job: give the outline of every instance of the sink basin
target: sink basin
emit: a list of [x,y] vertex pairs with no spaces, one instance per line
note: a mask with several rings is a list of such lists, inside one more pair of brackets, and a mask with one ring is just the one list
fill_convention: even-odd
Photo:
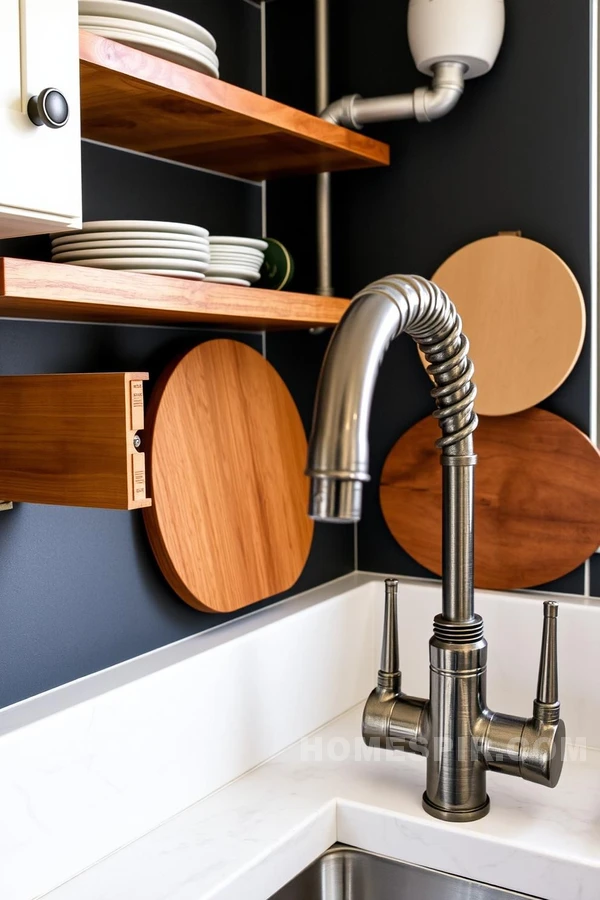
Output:
[[286,886],[273,895],[272,900],[513,900],[527,896],[436,871],[400,862],[364,851],[338,845],[330,849]]

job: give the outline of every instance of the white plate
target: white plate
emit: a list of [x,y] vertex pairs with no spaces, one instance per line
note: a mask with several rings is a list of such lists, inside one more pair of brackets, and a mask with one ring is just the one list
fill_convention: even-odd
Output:
[[213,35],[205,28],[193,21],[177,14],[164,10],[125,0],[79,0],[79,15],[113,16],[121,19],[130,20],[173,30],[203,43],[214,52],[217,46]]
[[146,274],[165,276],[176,278],[181,278],[197,280],[205,280],[205,276],[203,273],[184,270],[182,271],[173,271],[166,269],[157,269],[151,268],[147,269],[141,268],[136,269],[131,269],[127,271]]
[[247,267],[258,271],[262,265],[262,261],[243,257],[216,256],[211,253],[210,256],[211,261],[216,265],[223,265],[221,266],[232,265]]
[[204,255],[208,257],[210,253],[208,243],[204,244],[192,241],[160,240],[121,240],[116,238],[111,240],[90,240],[59,244],[53,244],[52,253],[56,254],[66,252],[84,250],[103,250],[131,248],[151,248],[168,251],[173,250],[190,250]]
[[79,15],[79,26],[84,29],[92,28],[106,30],[110,29],[125,30],[152,37],[176,42],[201,55],[206,57],[218,71],[219,61],[216,53],[203,43],[197,40],[188,37],[172,30],[145,23],[139,23],[131,20],[102,16],[93,16]]
[[223,277],[217,277],[205,276],[205,281],[207,282],[233,285],[250,287],[251,282],[243,279]]
[[206,274],[212,277],[233,277],[255,282],[259,280],[260,276],[258,272],[232,265],[224,266],[219,266],[211,265],[206,269]]
[[255,260],[260,260],[264,259],[264,255],[263,251],[256,250],[252,248],[248,248],[222,245],[209,244],[212,254],[220,256],[228,255],[229,256],[238,256],[247,258],[251,258]]
[[[260,270],[257,268],[253,268],[246,265],[224,264],[210,259],[209,264],[211,268],[217,269],[225,271],[229,275],[233,275],[234,278],[239,273],[238,270],[244,273],[249,272],[253,273],[253,275],[260,275]],[[247,279],[247,274],[243,274],[239,276]]]
[[164,258],[142,257],[130,257],[128,258],[103,258],[80,260],[75,260],[70,263],[72,265],[101,268],[120,269],[159,268],[165,270],[186,270],[200,272],[207,272],[208,264],[187,259],[183,260],[169,260]]
[[[124,22],[120,27],[91,24],[84,26],[86,30],[94,34],[114,40],[188,67],[196,69],[200,65],[199,71],[219,78],[219,61],[217,55],[202,44],[195,42],[172,33],[166,32],[171,37],[164,37],[157,34],[149,34],[134,27],[126,28]],[[145,26],[148,30],[153,26]]]
[[102,242],[114,245],[119,244],[125,247],[128,242],[156,242],[168,246],[180,243],[190,243],[208,253],[210,246],[207,239],[195,235],[157,232],[141,232],[137,231],[129,232],[91,232],[86,234],[76,233],[66,237],[52,239],[52,248],[57,250],[72,244],[77,245],[75,249],[82,249],[92,243]]
[[268,248],[268,242],[261,240],[252,238],[231,236],[220,236],[210,235],[209,239],[210,243],[218,245],[227,244],[235,246],[244,246],[264,251]]
[[110,232],[110,237],[120,237],[122,232],[136,232],[135,237],[143,237],[145,232],[164,232],[168,238],[174,233],[192,235],[208,238],[209,234],[208,230],[202,227],[185,223],[179,223],[162,221],[140,220],[100,220],[85,222],[80,230],[74,231],[67,231],[57,234],[56,238],[79,236],[91,232],[96,232],[96,240],[101,232]]
[[[253,267],[243,263],[227,263],[214,260],[209,261],[210,268],[220,269],[225,271],[229,274],[235,275],[238,269],[244,272],[251,272],[256,275],[260,275],[260,269],[257,267]],[[245,274],[241,277],[246,278]]]
[[86,30],[93,34],[113,40],[138,50],[149,52],[155,56],[213,77],[219,78],[219,71],[206,57],[194,51],[190,50],[179,42],[151,37],[127,30],[107,29],[88,27]]
[[52,254],[53,261],[66,262],[83,259],[91,259],[110,258],[108,259],[139,257],[137,258],[147,257],[162,258],[166,261],[173,259],[186,259],[209,263],[210,259],[209,254],[191,250],[176,250],[160,251],[154,248],[114,248],[102,250],[87,249],[55,253]]
[[211,261],[216,265],[233,265],[245,267],[258,270],[260,269],[262,264],[260,260],[249,259],[244,257],[224,257],[216,256],[211,253],[210,256]]

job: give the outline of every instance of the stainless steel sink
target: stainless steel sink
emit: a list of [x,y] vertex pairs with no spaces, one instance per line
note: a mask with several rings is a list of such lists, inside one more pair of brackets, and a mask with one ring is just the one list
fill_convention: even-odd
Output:
[[513,900],[527,896],[429,869],[407,864],[359,850],[336,844],[286,886],[273,895],[272,900]]

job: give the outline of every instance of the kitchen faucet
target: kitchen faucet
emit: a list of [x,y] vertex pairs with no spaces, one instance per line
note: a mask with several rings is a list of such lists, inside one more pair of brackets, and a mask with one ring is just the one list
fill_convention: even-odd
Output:
[[474,821],[488,814],[490,802],[486,792],[486,770],[498,771],[551,787],[557,785],[562,769],[566,733],[558,702],[556,633],[558,605],[551,601],[544,602],[542,649],[537,692],[531,719],[492,712],[486,705],[486,672],[487,650],[482,617],[474,612],[473,579],[473,502],[475,457],[472,438],[476,428],[474,368],[468,357],[469,345],[459,315],[447,295],[434,284],[417,276],[391,276],[368,286],[355,297],[333,334],[320,375],[306,469],[311,481],[309,511],[312,518],[326,522],[357,522],[361,515],[363,483],[369,480],[368,428],[375,383],[383,356],[392,340],[406,331],[424,352],[435,386],[431,392],[442,434],[435,445],[441,450],[443,521],[442,554],[443,563],[442,614],[435,617],[430,645],[430,698],[426,700],[402,694],[397,631],[397,580],[387,579],[381,665],[376,686],[364,706],[362,735],[368,745],[426,755],[427,771],[423,808],[438,819],[456,822]]

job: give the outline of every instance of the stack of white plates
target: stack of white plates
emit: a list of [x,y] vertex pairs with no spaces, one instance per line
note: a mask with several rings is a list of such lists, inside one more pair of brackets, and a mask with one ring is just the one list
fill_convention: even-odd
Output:
[[85,223],[81,231],[64,232],[52,239],[52,261],[80,266],[122,270],[200,280],[204,278],[209,266],[209,231],[199,226],[178,223],[129,220],[99,221]]
[[127,0],[79,0],[79,26],[88,31],[215,77],[219,78],[219,62],[216,53],[216,42],[211,33],[198,24],[186,18],[162,9],[151,7]]
[[210,246],[210,266],[206,271],[206,281],[248,286],[259,280],[261,267],[264,259],[264,252],[268,246],[267,242],[259,239],[231,236],[211,236],[209,240]]

